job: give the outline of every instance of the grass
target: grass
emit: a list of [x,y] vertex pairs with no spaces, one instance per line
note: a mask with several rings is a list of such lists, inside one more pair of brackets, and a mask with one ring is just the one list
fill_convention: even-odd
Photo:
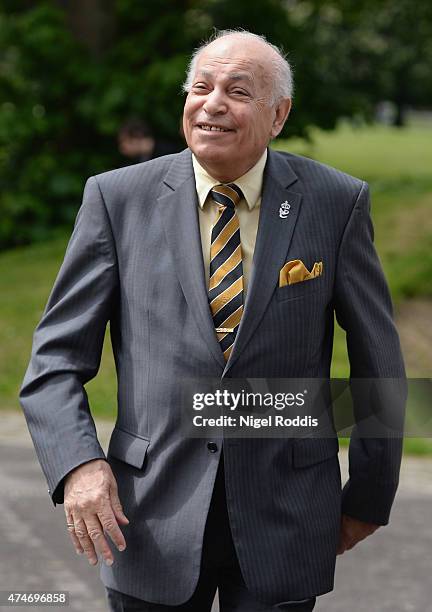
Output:
[[312,132],[312,143],[297,139],[276,142],[276,148],[283,149],[317,159],[353,175],[378,184],[384,184],[410,180],[414,183],[424,180],[430,185],[432,155],[430,143],[432,127],[411,127],[403,129],[374,125],[355,128],[348,124],[342,123],[336,131],[326,132],[317,129]]
[[[431,173],[432,157],[430,144],[432,129],[408,128],[402,130],[374,126],[355,129],[343,125],[334,133],[315,132],[313,145],[297,140],[276,142],[276,147],[312,157],[369,181],[371,187],[376,246],[390,284],[394,301],[398,304],[411,297],[432,298],[432,181]],[[67,241],[66,236],[45,244],[34,245],[0,254],[0,408],[18,409],[17,394],[29,357],[33,330],[39,320],[63,256]],[[115,371],[109,342],[105,342],[100,372],[87,386],[93,412],[97,417],[114,418],[116,410]],[[332,375],[336,377],[347,377],[349,373],[343,330],[336,328]],[[419,454],[432,453],[432,439],[406,439],[405,450]]]
[[[0,408],[13,409],[18,407],[17,395],[23,377],[30,353],[33,332],[42,315],[45,304],[63,258],[68,238],[63,237],[45,244],[38,244],[0,254],[0,351]],[[109,335],[107,331],[100,371],[97,377],[87,385],[92,408],[97,416],[111,418],[115,415],[115,380],[114,362],[110,348]]]

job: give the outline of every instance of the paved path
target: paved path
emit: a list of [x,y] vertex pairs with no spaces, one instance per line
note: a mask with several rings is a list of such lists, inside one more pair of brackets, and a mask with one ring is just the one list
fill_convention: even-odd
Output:
[[[46,492],[47,487],[38,465],[21,413],[0,413],[0,590],[68,590],[70,594],[70,611],[95,612],[107,610],[103,588],[99,580],[98,570],[89,566],[84,559],[77,557],[69,543],[64,524],[64,514],[61,507],[55,509]],[[338,557],[335,591],[320,598],[315,610],[322,612],[432,612],[432,459],[408,458],[404,460],[399,492],[393,512],[391,525],[378,531],[375,535],[350,552]],[[99,437],[105,449],[111,427],[103,422],[98,424]],[[343,474],[346,478],[346,452],[340,455]],[[42,606],[29,608],[37,612],[46,612],[47,608]],[[4,608],[0,609],[29,610],[24,607]]]

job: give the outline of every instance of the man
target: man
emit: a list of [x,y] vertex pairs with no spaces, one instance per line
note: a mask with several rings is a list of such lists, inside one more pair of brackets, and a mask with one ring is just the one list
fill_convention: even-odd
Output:
[[167,154],[179,152],[182,149],[176,143],[156,138],[151,128],[144,120],[136,118],[130,118],[121,125],[118,132],[118,148],[120,153],[131,163],[136,163],[148,161]]
[[[269,150],[269,141],[280,133],[291,107],[291,70],[281,53],[262,38],[246,32],[223,32],[199,50],[190,64],[183,124],[188,148],[185,152],[90,178],[65,259],[35,337],[32,359],[21,392],[21,400],[54,503],[64,502],[69,533],[77,552],[84,552],[92,565],[100,554],[105,561],[100,571],[112,610],[209,611],[217,587],[222,611],[313,610],[316,596],[332,589],[336,557],[387,522],[397,485],[401,451],[400,441],[353,438],[350,450],[350,479],[341,492],[337,439],[198,439],[182,435],[179,386],[185,378],[329,378],[335,312],[346,331],[352,378],[404,378],[404,369],[389,294],[373,245],[366,183],[308,159]],[[118,417],[105,460],[90,414],[84,384],[97,374],[107,320],[110,326],[118,378]]]

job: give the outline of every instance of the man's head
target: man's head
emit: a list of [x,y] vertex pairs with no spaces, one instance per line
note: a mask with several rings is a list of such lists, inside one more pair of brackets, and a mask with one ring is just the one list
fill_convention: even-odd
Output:
[[270,140],[280,133],[291,109],[292,77],[290,66],[278,49],[259,36],[248,32],[222,31],[209,43],[199,48],[192,58],[184,87],[188,94],[184,108],[183,127],[187,144],[203,167],[216,179],[225,182],[234,180],[246,172],[259,160]]

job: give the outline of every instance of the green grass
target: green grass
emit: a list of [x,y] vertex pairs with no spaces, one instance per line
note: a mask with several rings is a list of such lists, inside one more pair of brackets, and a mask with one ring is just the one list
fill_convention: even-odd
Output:
[[39,320],[63,255],[67,239],[52,242],[6,252],[0,254],[0,387],[1,408],[10,408],[17,405],[16,394],[29,354],[33,331]]
[[329,132],[313,130],[311,143],[298,139],[277,142],[275,147],[311,157],[338,168],[345,172],[369,181],[381,184],[411,180],[416,183],[420,180],[426,181],[430,186],[432,179],[431,174],[432,152],[430,142],[432,127],[411,127],[403,129],[376,125],[354,128],[343,122],[337,130]]
[[[404,438],[403,448],[404,454],[407,454],[421,456],[430,456],[432,453],[432,441],[428,438]],[[340,448],[348,448],[350,439],[342,436],[339,440],[339,444]]]
[[[334,133],[315,132],[313,145],[296,140],[278,141],[274,147],[310,156],[368,181],[371,186],[376,245],[391,287],[393,299],[398,304],[411,297],[432,297],[432,176],[431,129],[409,128],[402,130],[378,127],[364,127],[358,130],[343,126]],[[45,244],[40,244],[0,254],[0,408],[18,408],[17,395],[29,357],[33,330],[40,318],[65,250],[68,238],[64,237]],[[116,408],[115,371],[109,341],[105,341],[100,373],[87,387],[93,412],[96,416],[114,418]],[[349,373],[343,330],[336,328],[332,375],[345,378]],[[407,439],[405,445],[406,451],[421,454],[432,453],[432,439]]]
[[[44,307],[61,263],[69,237],[62,237],[46,244],[40,244],[18,249],[0,254],[0,408],[13,409],[18,407],[17,394],[24,375],[30,353],[33,332],[42,315]],[[109,334],[107,331],[100,371],[97,377],[87,385],[92,408],[97,416],[112,418],[115,414],[115,381],[114,362],[110,348]]]

